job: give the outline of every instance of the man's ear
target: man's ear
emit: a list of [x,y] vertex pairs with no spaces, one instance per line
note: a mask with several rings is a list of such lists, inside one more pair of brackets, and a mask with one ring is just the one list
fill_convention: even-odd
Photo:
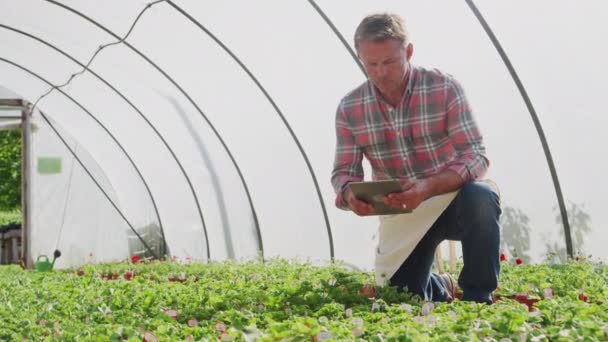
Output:
[[406,60],[409,62],[413,55],[414,50],[413,45],[414,44],[409,43],[406,47]]

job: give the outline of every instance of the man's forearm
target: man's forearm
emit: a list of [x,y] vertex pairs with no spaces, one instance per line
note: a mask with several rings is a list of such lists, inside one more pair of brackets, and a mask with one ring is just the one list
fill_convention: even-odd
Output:
[[434,175],[423,180],[424,184],[425,194],[425,200],[434,196],[443,194],[455,191],[459,189],[463,186],[465,182],[461,176],[457,172],[447,169],[442,172],[438,174]]

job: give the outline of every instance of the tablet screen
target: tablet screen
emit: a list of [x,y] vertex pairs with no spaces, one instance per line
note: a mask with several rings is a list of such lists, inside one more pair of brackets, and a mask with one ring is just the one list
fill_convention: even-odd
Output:
[[391,193],[401,192],[402,190],[399,180],[381,180],[378,181],[354,182],[347,184],[356,198],[372,205],[375,209],[373,215],[387,215],[407,213],[411,213],[412,209],[395,208],[384,204],[383,200],[385,196]]

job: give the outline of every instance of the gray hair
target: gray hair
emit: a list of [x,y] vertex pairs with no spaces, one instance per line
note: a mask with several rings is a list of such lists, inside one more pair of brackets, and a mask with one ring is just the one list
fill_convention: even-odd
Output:
[[386,13],[379,13],[366,16],[357,27],[354,38],[355,48],[358,51],[361,41],[374,41],[376,42],[388,39],[396,39],[402,42],[404,47],[409,44],[409,34],[407,31],[403,18],[396,14]]

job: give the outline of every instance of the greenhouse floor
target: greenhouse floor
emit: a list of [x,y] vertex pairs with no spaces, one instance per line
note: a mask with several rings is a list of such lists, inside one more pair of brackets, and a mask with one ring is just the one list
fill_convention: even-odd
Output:
[[321,267],[279,259],[264,262],[218,262],[203,264],[174,261],[103,264],[47,273],[24,271],[16,266],[0,266],[0,340],[121,341],[197,341],[201,340],[268,341],[350,341],[355,340],[378,341],[569,341],[573,340],[608,341],[608,269],[604,264],[584,259],[560,265],[519,265],[508,260],[503,262],[499,289],[495,293],[498,299],[493,305],[478,304],[457,300],[450,304],[425,302],[387,287],[375,288],[373,274],[352,272],[339,265]]

